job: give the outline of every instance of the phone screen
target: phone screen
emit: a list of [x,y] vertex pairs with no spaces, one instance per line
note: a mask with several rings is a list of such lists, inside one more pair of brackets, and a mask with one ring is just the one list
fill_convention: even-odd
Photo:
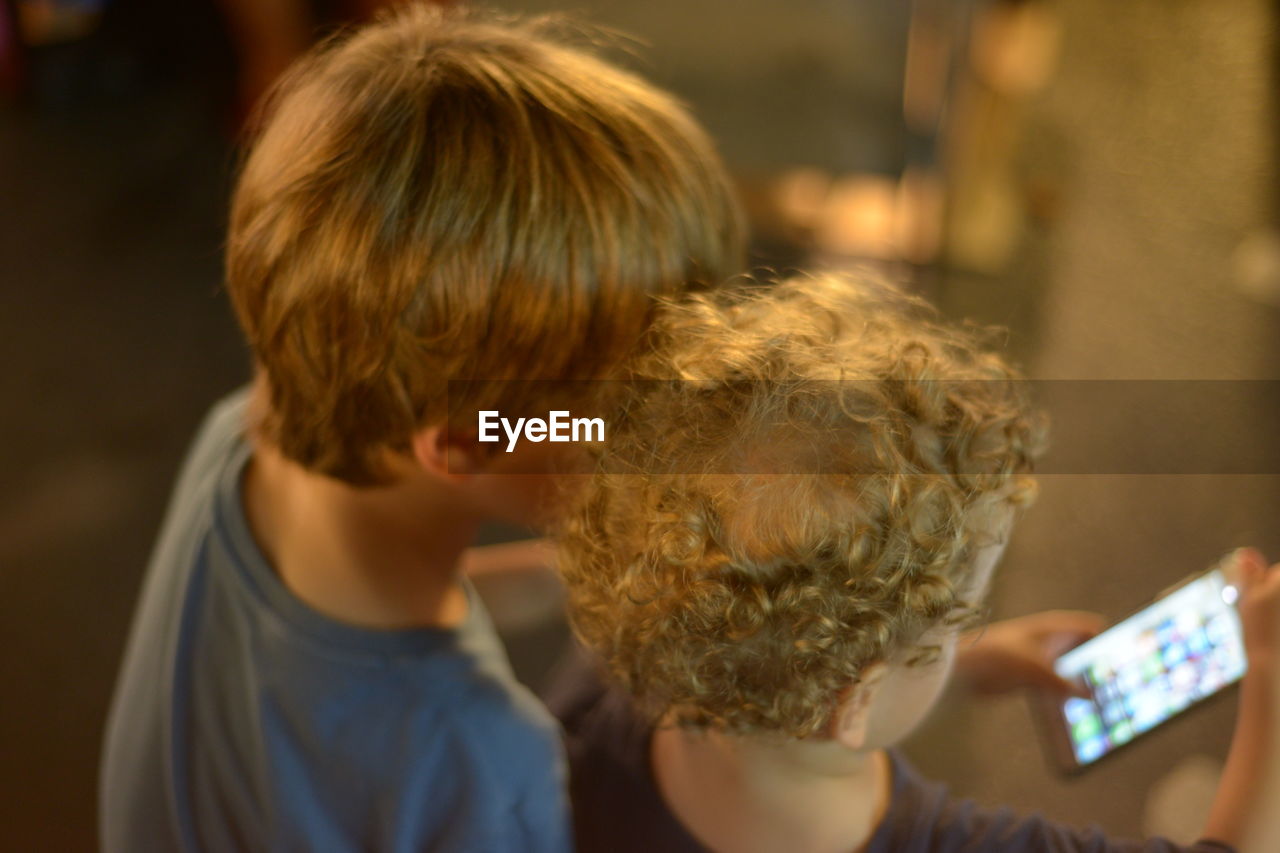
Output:
[[1086,765],[1241,678],[1247,669],[1239,617],[1234,605],[1237,590],[1228,583],[1221,570],[1215,569],[1181,586],[1148,607],[1058,658],[1054,667],[1065,679],[1082,681],[1091,697],[1066,699],[1061,707],[1072,751],[1079,765]]

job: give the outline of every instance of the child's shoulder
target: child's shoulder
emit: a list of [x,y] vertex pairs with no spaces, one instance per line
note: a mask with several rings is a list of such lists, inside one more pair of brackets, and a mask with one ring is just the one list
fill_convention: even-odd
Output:
[[243,441],[250,398],[250,386],[243,386],[223,397],[213,404],[204,417],[186,453],[175,487],[175,497],[179,497],[193,490],[202,482],[208,483],[210,477],[215,474]]

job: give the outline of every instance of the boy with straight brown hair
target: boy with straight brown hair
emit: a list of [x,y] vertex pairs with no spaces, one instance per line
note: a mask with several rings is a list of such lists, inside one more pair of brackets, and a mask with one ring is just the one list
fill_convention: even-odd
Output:
[[[1042,443],[1041,421],[1024,397],[1018,375],[974,331],[942,323],[925,305],[874,278],[818,277],[700,295],[669,306],[656,325],[653,353],[636,368],[639,378],[562,538],[559,554],[576,632],[612,672],[613,689],[582,673],[556,704],[568,733],[577,841],[580,853],[641,851],[747,853],[990,853],[1016,851],[1167,853],[1185,848],[1161,839],[1128,842],[950,798],[942,786],[923,780],[893,748],[930,712],[956,660],[961,629],[976,616],[1016,515],[1035,493],[1030,469]],[[1204,839],[1188,848],[1207,853],[1252,840],[1258,853],[1276,832],[1277,717],[1280,712],[1280,566],[1268,570],[1256,552],[1242,551],[1241,610],[1249,659],[1236,734]],[[998,675],[1010,658],[988,654],[979,681]]]
[[256,361],[256,383],[214,408],[188,456],[145,581],[107,729],[101,785],[101,825],[105,850],[562,850],[569,847],[558,731],[543,709],[514,681],[494,631],[461,569],[485,558],[467,550],[484,519],[539,520],[549,514],[546,476],[557,469],[558,448],[527,444],[509,454],[477,442],[475,411],[535,408],[544,380],[607,377],[647,330],[653,298],[720,281],[741,268],[740,223],[728,180],[705,134],[674,99],[567,42],[549,21],[514,22],[411,6],[321,45],[289,72],[271,99],[234,192],[227,252],[227,287]]

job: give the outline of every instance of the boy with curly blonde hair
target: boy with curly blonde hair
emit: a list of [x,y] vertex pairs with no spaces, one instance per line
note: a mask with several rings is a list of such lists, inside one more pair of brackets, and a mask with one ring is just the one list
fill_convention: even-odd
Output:
[[655,297],[719,282],[742,266],[739,217],[729,180],[705,134],[675,99],[579,48],[548,20],[517,22],[417,5],[397,10],[371,25],[325,42],[290,71],[273,96],[234,190],[227,250],[227,288],[256,362],[256,384],[213,410],[189,454],[147,575],[108,723],[101,786],[102,838],[106,851],[193,850],[563,851],[570,846],[559,733],[553,719],[512,676],[504,651],[462,569],[492,559],[468,550],[485,520],[535,521],[549,514],[547,487],[562,448],[535,443],[506,454],[476,440],[476,411],[546,407],[544,380],[608,377],[646,331]]
[[[1042,422],[1023,396],[1023,382],[975,330],[948,326],[918,301],[875,279],[827,276],[698,296],[670,305],[658,325],[655,347],[562,538],[561,558],[576,633],[602,659],[617,686],[608,689],[585,678],[557,703],[568,728],[578,845],[581,851],[852,851],[1135,850],[1138,846],[948,799],[943,788],[923,781],[892,748],[925,717],[948,679],[962,627],[974,621],[1015,516],[1033,495],[1032,465],[1042,443]],[[1238,842],[1266,799],[1251,789],[1262,777],[1250,756],[1270,742],[1272,673],[1265,662],[1251,673],[1235,749],[1207,835],[1225,842]],[[1257,629],[1276,620],[1280,572],[1254,565],[1244,607],[1251,660],[1270,661],[1277,643]],[[990,635],[967,652],[977,678],[1018,684],[1007,648],[978,652]],[[1152,839],[1142,850],[1175,850],[1175,845]],[[1196,850],[1224,849],[1206,840]]]

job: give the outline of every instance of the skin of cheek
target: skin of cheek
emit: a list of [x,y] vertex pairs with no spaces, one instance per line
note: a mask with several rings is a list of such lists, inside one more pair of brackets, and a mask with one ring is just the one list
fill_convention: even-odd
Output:
[[584,479],[582,472],[588,470],[581,450],[569,445],[521,442],[512,453],[496,453],[488,458],[482,470],[472,476],[466,486],[475,504],[484,514],[507,522],[538,528],[546,527],[555,518],[556,512]]
[[[868,723],[868,749],[892,746],[906,737],[927,717],[944,690],[953,668],[959,636],[957,629],[940,626],[926,633],[921,639],[922,646],[936,646],[939,650],[937,659],[925,665],[910,666],[895,662],[883,679],[873,700]],[[976,557],[970,588],[963,592],[970,601],[979,601],[985,598],[995,568],[1004,550],[1003,538],[999,543],[982,548]]]
[[939,645],[940,651],[938,659],[926,665],[910,666],[894,664],[880,683],[870,709],[866,749],[878,749],[892,746],[905,738],[927,717],[945,688],[954,662],[957,636],[953,630],[945,637],[924,642]]

